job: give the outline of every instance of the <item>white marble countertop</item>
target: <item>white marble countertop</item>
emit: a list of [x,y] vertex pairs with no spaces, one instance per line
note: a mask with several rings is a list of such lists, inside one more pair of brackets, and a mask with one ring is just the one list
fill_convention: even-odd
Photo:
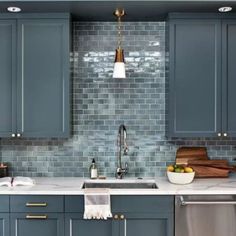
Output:
[[[166,177],[158,178],[154,180],[159,188],[157,189],[111,189],[110,191],[111,195],[185,195],[202,194],[206,195],[229,194],[236,194],[236,175],[232,175],[228,178],[206,179],[194,179],[193,183],[186,185],[177,185],[169,183]],[[88,181],[88,179],[80,178],[58,178],[51,177],[49,178],[39,177],[41,178],[34,178],[36,182],[35,186],[27,187],[29,186],[6,187],[4,186],[0,187],[0,195],[83,195],[83,191],[82,186],[84,181]],[[123,180],[107,179],[98,181],[105,182],[114,182],[118,181],[135,182],[140,181],[136,179],[132,178],[127,178]],[[149,179],[145,179],[141,181],[143,181],[147,181]]]

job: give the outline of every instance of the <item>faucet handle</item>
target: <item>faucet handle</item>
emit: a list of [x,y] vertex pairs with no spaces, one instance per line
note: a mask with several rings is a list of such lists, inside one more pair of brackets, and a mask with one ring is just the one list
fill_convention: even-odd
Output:
[[123,173],[122,169],[118,167],[116,170],[116,178],[118,179],[122,179],[123,177]]
[[125,166],[125,168],[119,168],[119,166],[116,170],[116,178],[118,179],[122,179],[125,174],[128,173],[128,164],[126,161]]

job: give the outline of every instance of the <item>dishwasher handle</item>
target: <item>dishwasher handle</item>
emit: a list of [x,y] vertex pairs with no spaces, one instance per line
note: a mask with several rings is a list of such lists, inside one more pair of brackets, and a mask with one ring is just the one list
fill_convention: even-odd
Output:
[[236,201],[213,201],[215,200],[211,201],[212,200],[206,201],[194,201],[196,200],[190,201],[186,201],[183,196],[181,196],[179,197],[180,201],[180,205],[182,206],[191,205],[236,205]]

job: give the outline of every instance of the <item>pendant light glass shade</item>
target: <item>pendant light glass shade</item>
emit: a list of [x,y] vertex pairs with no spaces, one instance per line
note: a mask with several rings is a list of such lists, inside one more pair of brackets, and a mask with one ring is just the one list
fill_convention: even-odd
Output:
[[126,78],[125,68],[124,55],[123,50],[119,47],[120,48],[116,49],[115,61],[114,65],[113,78]]
[[125,69],[125,63],[120,62],[116,62],[114,65],[113,78],[119,78],[121,79],[126,78]]

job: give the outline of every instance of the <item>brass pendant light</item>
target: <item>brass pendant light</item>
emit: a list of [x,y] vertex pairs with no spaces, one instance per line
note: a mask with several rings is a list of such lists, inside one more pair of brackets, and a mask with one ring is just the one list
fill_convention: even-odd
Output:
[[121,29],[121,19],[125,14],[125,13],[124,9],[120,10],[121,9],[116,9],[116,10],[114,13],[114,14],[117,18],[118,22],[118,45],[116,50],[115,59],[113,75],[113,78],[126,78],[125,68],[124,53],[123,49],[121,47],[122,38]]

